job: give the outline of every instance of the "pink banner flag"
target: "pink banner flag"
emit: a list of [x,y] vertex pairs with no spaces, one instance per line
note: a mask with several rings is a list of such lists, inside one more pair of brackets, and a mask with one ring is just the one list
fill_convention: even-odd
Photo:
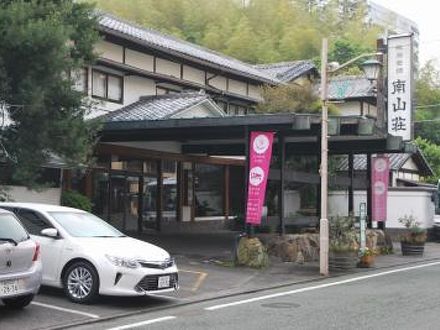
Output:
[[246,223],[256,225],[261,224],[262,210],[265,199],[265,195],[267,183],[267,179],[269,172],[274,132],[251,132],[249,151],[249,166],[248,189],[246,216]]
[[371,175],[372,183],[372,221],[377,221],[381,222],[386,221],[387,215],[387,198],[389,178],[389,160],[387,156],[378,155],[380,156],[372,157],[372,177]]

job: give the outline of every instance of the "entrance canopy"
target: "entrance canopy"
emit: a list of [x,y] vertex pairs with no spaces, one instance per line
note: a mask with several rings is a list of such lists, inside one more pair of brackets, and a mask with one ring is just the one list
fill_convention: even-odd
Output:
[[[233,116],[206,118],[187,118],[155,120],[108,121],[103,125],[101,142],[162,141],[172,141],[179,142],[181,146],[181,153],[192,154],[217,155],[245,155],[245,149],[247,138],[247,132],[259,130],[276,132],[276,141],[283,135],[288,153],[309,154],[316,154],[320,152],[320,134],[321,120],[319,115],[303,114],[262,114],[258,115]],[[404,145],[400,138],[385,134],[376,128],[374,119],[355,116],[346,116],[342,117],[329,117],[329,152],[335,154],[343,154],[352,153],[356,154],[389,153],[402,152]]]

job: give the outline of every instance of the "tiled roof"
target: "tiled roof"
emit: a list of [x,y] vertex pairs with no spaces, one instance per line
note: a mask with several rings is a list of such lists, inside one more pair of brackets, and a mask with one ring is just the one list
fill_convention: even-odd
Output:
[[288,82],[293,80],[310,71],[317,71],[316,67],[312,61],[306,60],[300,60],[298,61],[282,62],[278,63],[264,64],[260,64],[253,66],[258,70],[282,82]]
[[[399,170],[404,164],[411,156],[411,154],[403,153],[394,153],[392,154],[386,154],[389,158],[390,164],[390,170]],[[356,154],[353,158],[353,169],[356,171],[365,171],[367,168],[367,158],[365,154]],[[343,171],[348,171],[348,157],[344,157],[338,165],[338,170]]]
[[[433,172],[429,164],[420,149],[416,149],[418,150],[413,154],[409,153],[397,153],[385,154],[388,156],[390,163],[390,170],[400,170],[405,163],[412,157],[415,162],[419,168],[420,174],[423,176],[429,176],[433,174]],[[365,154],[358,154],[353,156],[353,169],[356,171],[367,171],[367,158]],[[337,166],[337,171],[348,171],[348,157],[344,157]]]
[[156,96],[151,96],[141,97],[138,101],[107,114],[101,117],[105,122],[131,121],[154,120],[166,119],[172,117],[173,115],[209,99],[208,95],[197,93],[181,93],[179,94],[171,94]]
[[239,75],[244,76],[268,83],[272,83],[276,84],[280,82],[269,75],[268,75],[254,68],[252,65],[214,51],[159,32],[148,28],[142,27],[105,13],[99,13],[99,21],[100,29],[105,32],[112,33],[121,34],[131,39],[140,44],[159,49],[165,52],[172,53],[178,56],[191,57],[203,61],[207,66],[212,65],[219,66],[226,71],[231,71]]
[[374,93],[373,86],[366,77],[358,76],[338,76],[331,79],[329,83],[328,93],[329,99],[335,100],[340,99],[360,98],[375,97]]

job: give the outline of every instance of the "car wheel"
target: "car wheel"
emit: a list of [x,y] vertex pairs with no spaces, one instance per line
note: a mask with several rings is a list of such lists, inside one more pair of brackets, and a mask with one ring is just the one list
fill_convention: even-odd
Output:
[[83,261],[78,261],[69,266],[64,275],[63,280],[63,285],[64,291],[70,300],[76,303],[91,303],[97,297],[99,289],[99,278],[96,270],[90,263]]
[[34,297],[33,293],[30,295],[23,296],[17,297],[4,299],[2,300],[5,306],[10,309],[20,309],[25,307],[30,304]]

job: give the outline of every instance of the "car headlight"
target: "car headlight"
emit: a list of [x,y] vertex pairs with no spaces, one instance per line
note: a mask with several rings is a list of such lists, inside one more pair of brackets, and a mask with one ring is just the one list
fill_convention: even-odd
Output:
[[140,266],[138,262],[136,260],[132,259],[119,257],[107,255],[105,255],[106,257],[113,265],[121,267],[132,268],[137,268]]

